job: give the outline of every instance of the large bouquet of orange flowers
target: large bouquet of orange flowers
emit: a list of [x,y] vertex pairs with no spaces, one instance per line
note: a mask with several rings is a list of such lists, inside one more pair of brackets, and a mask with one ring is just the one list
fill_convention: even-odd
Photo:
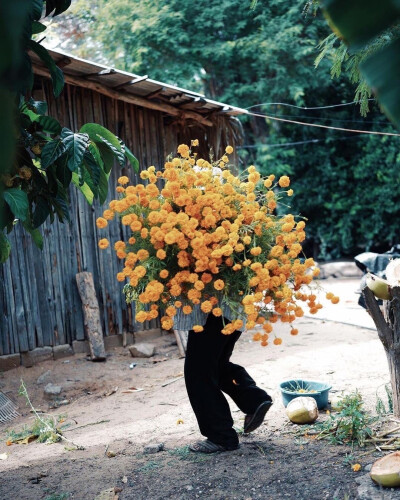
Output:
[[[237,177],[230,171],[228,155],[234,150],[228,145],[225,156],[215,162],[201,159],[191,150],[199,141],[192,141],[190,149],[187,145],[179,145],[177,157],[168,160],[162,171],[157,171],[153,165],[140,173],[144,183],[132,186],[126,176],[119,177],[117,191],[122,197],[112,201],[97,222],[98,227],[104,227],[117,213],[121,218],[122,224],[131,228],[132,235],[127,242],[117,241],[114,246],[118,257],[125,260],[125,268],[116,276],[119,281],[128,281],[124,288],[127,302],[136,301],[136,321],[143,322],[160,316],[162,328],[171,329],[177,314],[190,315],[194,309],[229,318],[222,332],[227,335],[245,326],[249,330],[257,324],[262,325],[261,333],[256,333],[254,339],[267,346],[273,323],[279,320],[289,324],[304,314],[301,302],[306,303],[311,313],[316,313],[321,307],[308,285],[319,272],[312,259],[299,259],[302,250],[301,243],[305,238],[305,222],[290,214],[279,216],[274,213],[279,199],[293,195],[288,176],[283,176],[276,180],[273,174],[263,179],[253,165]],[[100,248],[108,248],[109,242],[103,238],[99,243]],[[193,325],[194,331],[202,331],[202,324]],[[297,334],[297,329],[290,327],[291,334]],[[274,343],[281,344],[281,338],[275,338]],[[328,294],[334,303],[339,299]]]

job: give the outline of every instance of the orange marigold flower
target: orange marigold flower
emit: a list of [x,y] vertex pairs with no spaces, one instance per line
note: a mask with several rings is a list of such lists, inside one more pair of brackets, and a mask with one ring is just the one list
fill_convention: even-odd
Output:
[[222,315],[222,309],[217,307],[218,308],[213,308],[212,311],[213,315],[217,317],[223,316]]
[[129,183],[129,178],[126,176],[123,176],[119,177],[117,182],[122,185],[125,185]]
[[158,259],[163,260],[166,258],[166,253],[163,249],[159,249],[158,251],[157,249],[156,255]]
[[113,219],[115,214],[113,210],[107,209],[103,212],[103,217],[107,220],[111,220]]
[[287,194],[290,198],[293,194],[293,189],[290,189],[287,191]]
[[182,308],[183,313],[186,315],[190,314],[192,311],[192,307],[189,305],[187,305]]
[[298,334],[298,329],[292,328],[290,332],[290,334],[294,336]]
[[194,325],[193,327],[193,331],[196,332],[202,332],[204,330],[203,326],[199,325]]
[[278,182],[279,186],[282,187],[288,187],[290,184],[290,180],[288,176],[281,176]]
[[217,290],[222,290],[224,288],[225,284],[223,280],[219,279],[214,282],[214,288]]
[[355,473],[356,472],[360,471],[362,467],[361,466],[358,462],[357,464],[352,465],[352,469]]
[[143,323],[147,318],[147,313],[144,311],[140,311],[136,313],[135,317],[136,321]]
[[183,158],[187,158],[189,155],[189,148],[187,145],[183,144],[182,144],[178,146],[177,151]]
[[121,272],[119,272],[118,274],[117,272],[116,278],[117,276],[117,281],[122,282],[125,280],[125,274]]
[[98,245],[101,249],[105,249],[108,248],[109,245],[109,241],[105,238],[104,238],[99,241]]
[[252,248],[250,251],[250,252],[252,255],[256,256],[260,255],[262,251],[261,247],[257,247],[259,246]]
[[275,345],[279,345],[282,344],[282,339],[278,337],[276,337],[273,342]]
[[105,218],[101,217],[99,217],[98,219],[97,217],[96,223],[97,227],[101,229],[106,227],[108,224],[107,220]]
[[168,270],[164,269],[160,271],[159,276],[164,279],[165,278],[167,278],[169,274]]
[[340,299],[338,296],[333,296],[331,300],[332,304],[336,304],[339,303]]
[[225,149],[225,152],[228,154],[232,154],[234,150],[232,146],[228,145]]
[[210,301],[207,300],[203,302],[200,307],[203,312],[205,313],[209,313],[212,309],[212,305]]

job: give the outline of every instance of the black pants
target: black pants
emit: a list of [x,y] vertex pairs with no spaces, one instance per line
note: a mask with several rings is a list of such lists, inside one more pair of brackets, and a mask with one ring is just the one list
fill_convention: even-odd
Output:
[[228,448],[236,448],[238,444],[238,437],[236,432],[233,428],[233,421],[228,403],[222,391],[229,395],[244,414],[253,414],[259,405],[266,400],[271,400],[270,396],[263,390],[257,387],[255,382],[244,368],[229,361],[235,344],[241,334],[240,330],[228,335],[222,334],[223,322],[221,317],[217,318],[210,313],[203,332],[194,332],[192,329],[189,333],[185,365],[185,381],[190,402],[196,416],[201,433],[214,443],[222,445]]

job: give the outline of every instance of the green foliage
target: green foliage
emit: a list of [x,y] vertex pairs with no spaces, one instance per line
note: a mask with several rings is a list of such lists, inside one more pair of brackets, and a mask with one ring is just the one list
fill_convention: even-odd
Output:
[[[68,190],[72,182],[79,188],[90,204],[97,198],[102,204],[107,197],[109,173],[116,160],[123,167],[127,161],[138,171],[138,161],[120,139],[100,125],[87,123],[79,133],[63,128],[57,120],[46,115],[48,104],[24,97],[32,88],[33,76],[29,50],[37,54],[49,71],[52,79],[54,95],[59,96],[63,90],[64,82],[63,73],[57,66],[44,46],[32,38],[36,34],[42,34],[47,28],[40,20],[45,17],[59,15],[70,7],[70,0],[36,0],[32,2],[2,2],[0,6],[0,42],[2,46],[0,57],[0,146],[2,153],[0,164],[0,264],[8,258],[10,251],[9,243],[4,233],[12,230],[16,222],[20,221],[40,249],[43,245],[43,239],[38,229],[49,217],[52,223],[56,216],[61,223],[69,219],[68,207],[69,203]],[[95,132],[93,139],[85,130]]]
[[344,397],[338,404],[339,412],[330,414],[327,420],[313,425],[313,429],[319,433],[318,436],[321,439],[327,439],[333,444],[351,444],[353,447],[356,443],[361,447],[365,445],[365,440],[373,435],[371,426],[378,419],[369,415],[363,407],[364,403],[360,394],[357,391]]
[[[181,2],[174,0],[121,0],[117,2],[76,0],[55,31],[50,31],[50,37],[59,38],[65,48],[80,56],[100,61],[122,69],[204,93],[210,97],[245,108],[261,103],[282,102],[302,106],[328,106],[355,100],[360,103],[363,116],[370,110],[368,121],[361,118],[355,106],[313,111],[298,110],[280,105],[255,106],[251,110],[282,118],[346,128],[394,131],[374,103],[369,103],[371,92],[360,72],[360,64],[371,53],[397,37],[399,29],[395,26],[372,42],[366,51],[351,53],[329,28],[315,0],[288,0],[254,1],[226,0],[216,3],[201,0]],[[256,164],[264,174],[291,175],[294,192],[291,210],[308,218],[307,232],[310,244],[315,242],[315,257],[328,259],[355,254],[368,249],[385,250],[398,241],[392,221],[400,217],[400,193],[397,138],[361,135],[280,123],[267,119],[243,115],[241,119],[245,134],[245,146],[238,151],[243,164]]]
[[384,386],[386,398],[386,404],[383,398],[378,395],[378,389],[377,392],[376,411],[378,415],[383,416],[389,414],[393,414],[393,393],[390,384],[385,384]]

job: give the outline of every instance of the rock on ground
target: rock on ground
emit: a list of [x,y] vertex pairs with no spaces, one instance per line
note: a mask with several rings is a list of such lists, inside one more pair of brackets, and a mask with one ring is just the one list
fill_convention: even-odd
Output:
[[62,391],[62,387],[57,385],[51,384],[53,383],[49,383],[45,386],[44,391],[45,396],[47,399],[51,399],[59,395],[60,395],[61,391]]
[[154,355],[155,348],[154,345],[147,343],[140,343],[129,346],[128,348],[130,352],[133,357],[137,357],[148,358]]

